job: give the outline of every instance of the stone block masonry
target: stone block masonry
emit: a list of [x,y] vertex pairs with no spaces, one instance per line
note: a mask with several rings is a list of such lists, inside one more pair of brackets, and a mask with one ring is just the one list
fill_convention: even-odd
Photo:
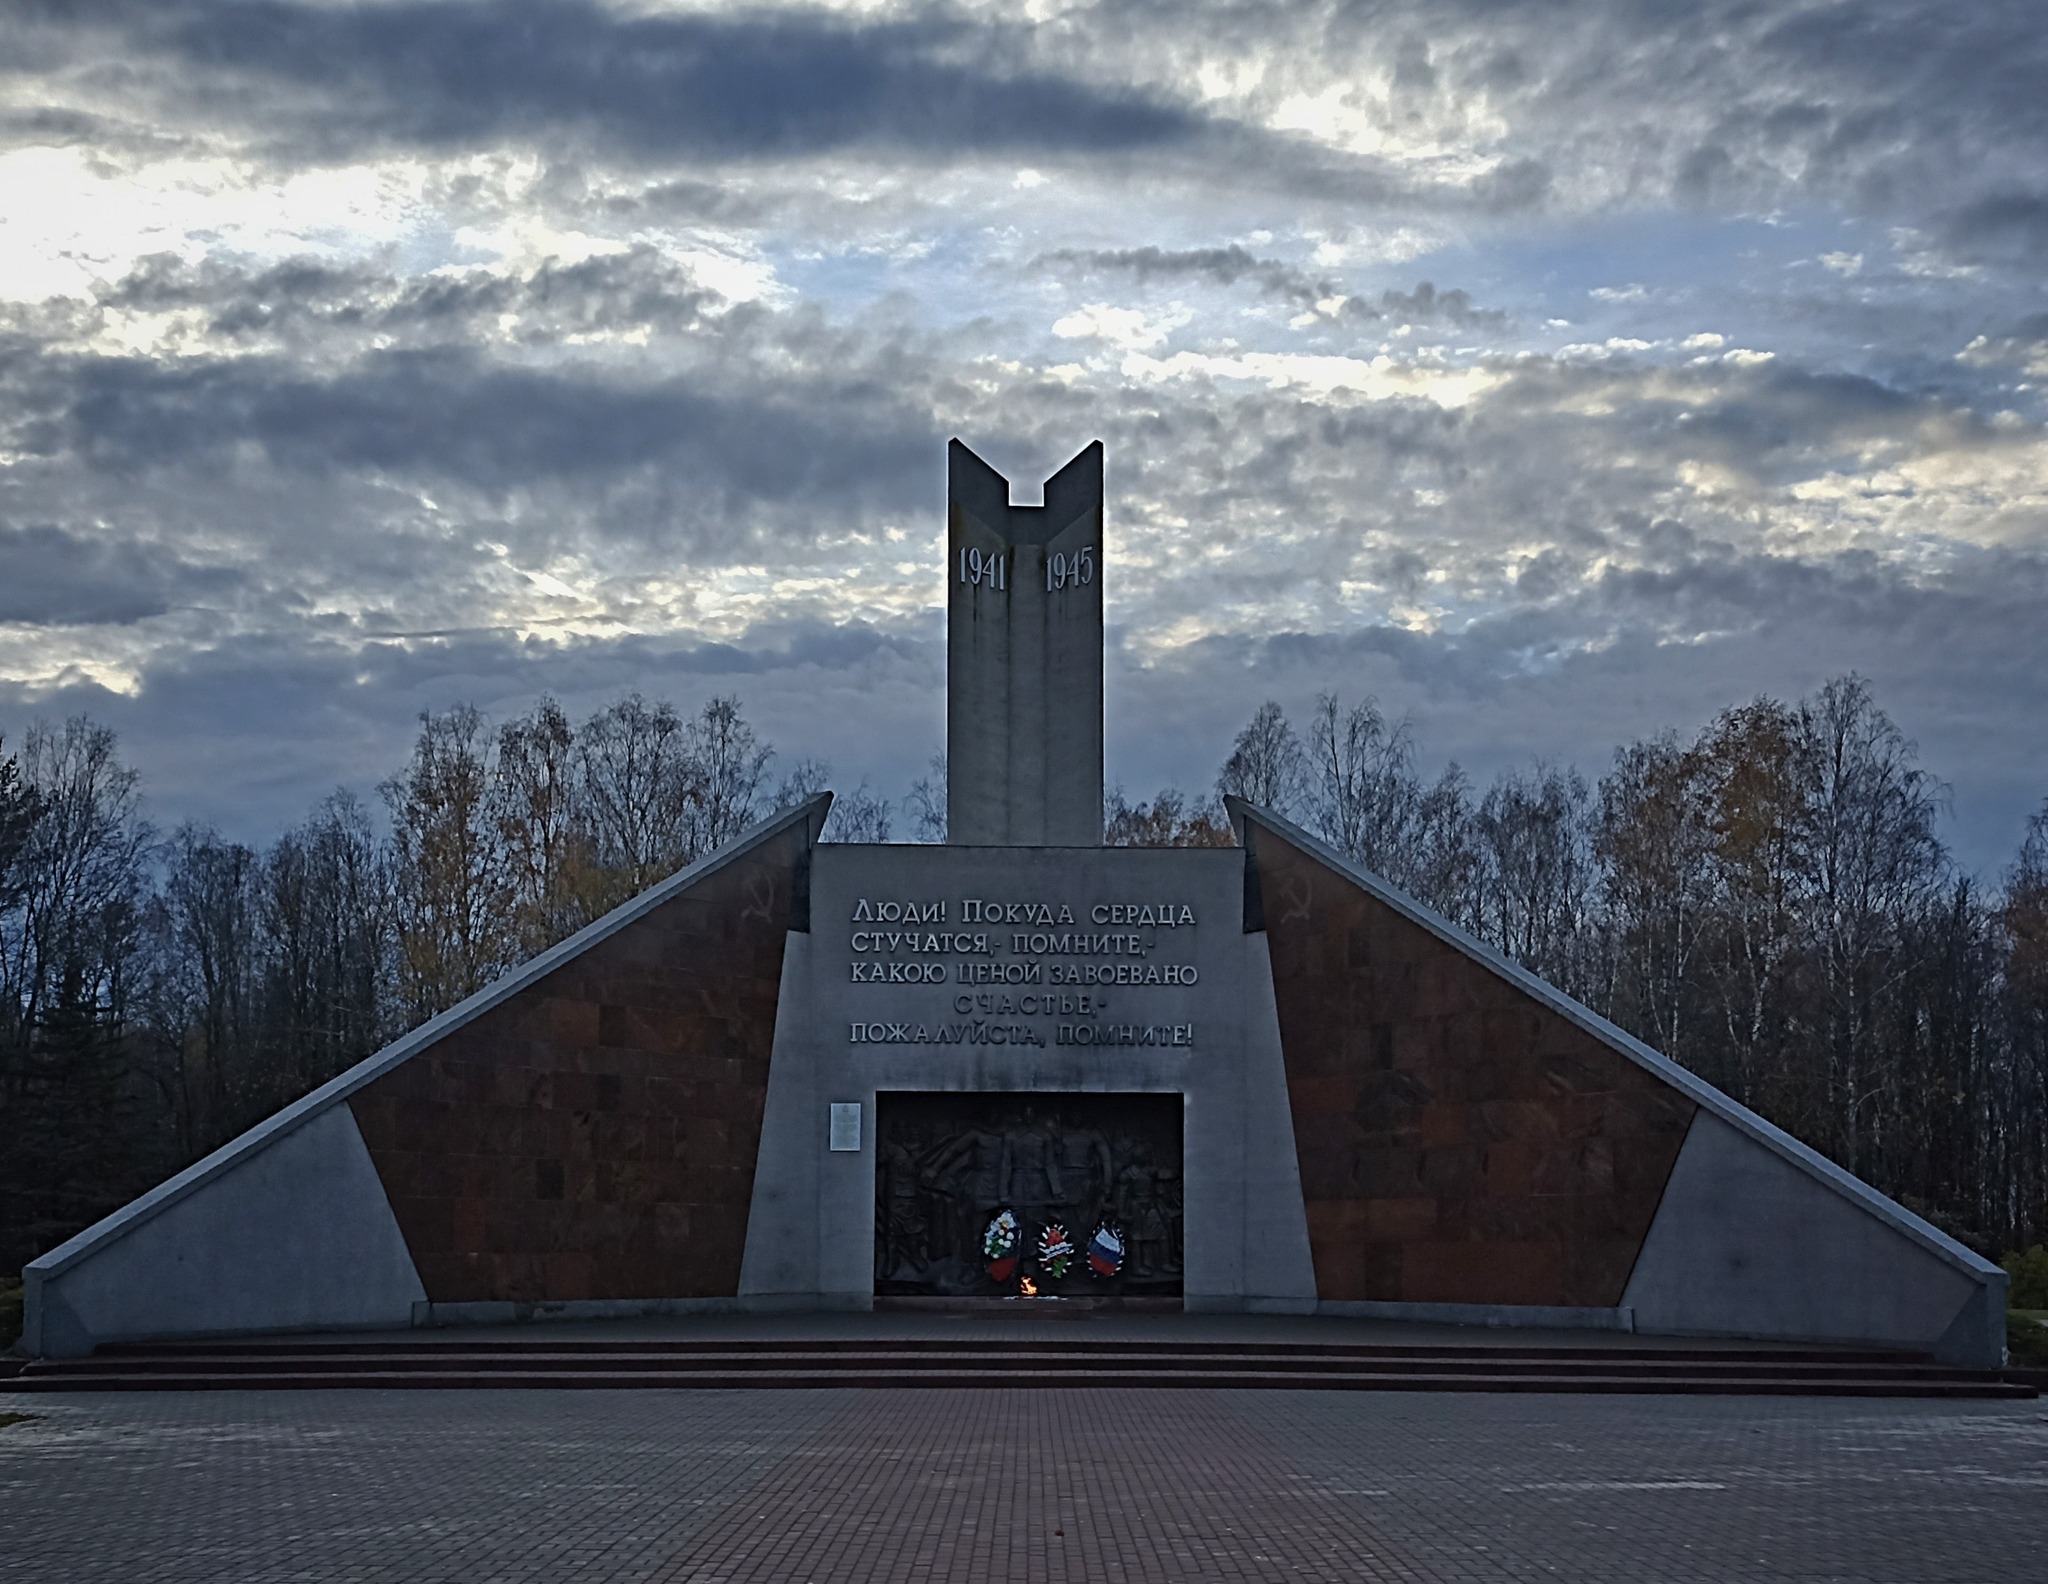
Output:
[[1611,1307],[1618,1305],[1695,1111],[1694,1102],[1488,967],[1278,836],[1261,830],[1252,841],[1271,943],[1274,983],[1320,1297],[1338,1301]]
[[731,1296],[736,1292],[765,1095],[793,878],[808,846],[799,827],[743,857],[454,1032],[420,1057],[375,1079],[349,1100],[431,1301],[439,1303]]

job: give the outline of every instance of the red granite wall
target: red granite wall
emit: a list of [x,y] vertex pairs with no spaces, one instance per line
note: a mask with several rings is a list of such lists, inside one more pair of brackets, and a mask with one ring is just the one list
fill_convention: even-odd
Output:
[[737,1289],[760,1135],[792,885],[808,841],[801,820],[364,1088],[350,1102],[431,1301],[560,1300],[733,1295]]
[[1694,1102],[1487,967],[1400,914],[1301,848],[1255,823],[1247,831],[1271,953],[1281,1033],[1319,1297],[1328,1300],[1608,1306],[1618,1303],[1695,1109]]

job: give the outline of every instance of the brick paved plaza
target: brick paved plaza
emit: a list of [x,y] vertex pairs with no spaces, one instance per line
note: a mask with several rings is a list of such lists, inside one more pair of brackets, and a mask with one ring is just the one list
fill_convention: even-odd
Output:
[[37,1417],[0,1428],[0,1577],[54,1581],[583,1580],[1301,1580],[1967,1581],[2039,1579],[2048,1547],[2048,1404],[1155,1390],[1096,1391],[222,1392],[12,1397],[3,1407]]

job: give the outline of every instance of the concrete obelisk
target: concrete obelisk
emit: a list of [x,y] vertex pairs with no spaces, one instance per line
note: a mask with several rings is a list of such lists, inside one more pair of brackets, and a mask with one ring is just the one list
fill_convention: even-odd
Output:
[[1008,482],[957,439],[949,445],[948,514],[948,841],[964,845],[1100,846],[1102,835],[1103,727],[1103,446],[1092,442],[1046,482],[1042,507],[1011,505]]

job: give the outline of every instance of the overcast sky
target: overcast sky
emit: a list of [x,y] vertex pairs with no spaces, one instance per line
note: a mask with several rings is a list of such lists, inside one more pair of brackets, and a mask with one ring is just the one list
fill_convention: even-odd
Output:
[[732,691],[775,745],[896,797],[942,744],[943,448],[957,434],[1013,479],[1019,500],[1091,438],[1108,447],[1109,773],[1135,793],[1209,783],[1236,727],[1268,695],[1299,711],[1324,687],[1412,716],[1427,768],[1455,756],[1480,778],[1537,754],[1600,772],[1616,743],[1858,670],[1954,791],[1950,836],[1965,862],[1994,874],[2048,788],[2048,287],[2048,35],[2039,1],[1235,3],[763,6],[558,1],[12,0],[0,12],[0,730],[81,710],[117,727],[162,822],[193,815],[260,841],[340,782],[366,793],[402,760],[419,712],[468,700],[501,717],[549,691],[578,714],[635,687],[685,704]]

